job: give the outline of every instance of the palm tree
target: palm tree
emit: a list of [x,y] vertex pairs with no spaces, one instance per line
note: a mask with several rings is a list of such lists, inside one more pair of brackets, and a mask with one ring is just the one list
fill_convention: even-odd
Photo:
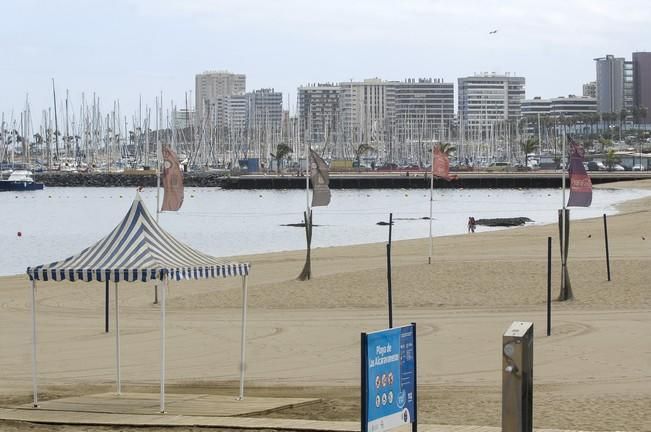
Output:
[[606,154],[606,158],[605,161],[607,168],[608,166],[608,171],[612,171],[614,165],[619,162],[619,158],[615,155],[615,150],[611,148]]
[[282,162],[289,154],[294,151],[287,145],[282,143],[277,146],[276,153],[269,153],[276,161],[277,167],[277,174],[280,174],[280,169]]

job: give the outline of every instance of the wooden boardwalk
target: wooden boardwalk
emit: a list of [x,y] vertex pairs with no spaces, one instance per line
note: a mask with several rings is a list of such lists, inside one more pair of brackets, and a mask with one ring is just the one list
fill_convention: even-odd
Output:
[[[112,393],[66,398],[42,402],[37,409],[30,404],[11,408],[0,408],[0,420],[6,420],[50,424],[149,427],[171,427],[175,426],[240,429],[268,429],[294,431],[335,432],[360,432],[360,421],[325,421],[255,417],[245,417],[245,415],[264,413],[292,406],[319,403],[319,399],[247,397],[241,402],[230,396],[191,394],[168,394],[166,398],[168,411],[164,414],[158,413],[158,394],[126,393],[119,396]],[[502,432],[500,427],[478,426],[436,425],[418,424],[419,432]],[[533,429],[537,432],[571,432],[552,429]],[[396,430],[400,432],[407,432],[412,429],[407,426]]]

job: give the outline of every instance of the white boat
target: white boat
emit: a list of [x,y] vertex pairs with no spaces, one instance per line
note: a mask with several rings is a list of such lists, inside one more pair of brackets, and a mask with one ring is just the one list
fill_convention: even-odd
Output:
[[15,170],[10,174],[8,179],[4,180],[0,180],[0,191],[21,191],[42,190],[44,187],[43,183],[34,182],[32,172],[27,170]]

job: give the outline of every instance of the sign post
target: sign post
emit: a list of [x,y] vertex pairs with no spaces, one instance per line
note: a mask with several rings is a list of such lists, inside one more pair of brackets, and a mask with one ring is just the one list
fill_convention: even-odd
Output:
[[416,323],[410,325],[361,334],[361,385],[361,432],[384,432],[408,424],[412,424],[412,432],[417,432],[417,378],[416,355]]

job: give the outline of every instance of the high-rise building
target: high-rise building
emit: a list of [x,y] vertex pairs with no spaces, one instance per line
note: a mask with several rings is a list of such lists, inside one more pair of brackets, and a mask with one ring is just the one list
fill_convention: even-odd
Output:
[[195,80],[196,114],[198,122],[203,123],[207,120],[212,121],[218,127],[226,127],[226,98],[232,96],[239,96],[244,95],[246,87],[246,76],[243,74],[236,74],[225,71],[209,71],[196,75]]
[[624,98],[623,107],[629,114],[629,118],[634,106],[634,97],[635,87],[634,78],[633,61],[624,61],[623,81],[624,79],[623,86]]
[[[298,116],[300,121],[301,141],[306,143],[312,147],[318,148],[336,140],[338,131],[340,130],[340,105],[341,87],[337,85],[329,83],[322,84],[310,84],[306,86],[302,86],[298,88]],[[343,157],[343,154],[337,154],[336,157]]]
[[595,58],[596,66],[596,73],[598,113],[619,113],[625,106],[625,92],[624,88],[625,76],[624,71],[625,59],[620,57],[617,58],[612,55],[606,55],[604,58]]
[[384,152],[388,129],[387,130],[393,88],[387,85],[392,82],[384,81],[378,78],[374,78],[358,82],[341,83],[340,113],[343,126],[344,141],[355,147],[360,144],[367,144],[373,147],[379,152]]
[[230,95],[218,98],[224,102],[223,111],[223,117],[224,121],[219,123],[227,128],[230,133],[238,135],[243,135],[247,126],[248,110],[248,99],[246,95]]
[[272,88],[264,88],[246,94],[246,120],[248,135],[252,142],[264,143],[265,150],[261,157],[266,158],[268,153],[280,143],[281,135],[283,112],[283,97],[281,92],[277,92]]
[[634,89],[634,96],[633,105],[636,107],[643,107],[647,109],[647,115],[639,120],[646,122],[651,122],[651,52],[635,52],[632,54]]
[[283,104],[283,96],[281,92],[277,92],[272,88],[266,88],[253,91],[247,94],[248,113],[247,118],[247,122],[249,129],[262,129],[271,133],[276,133],[280,131],[282,122]]
[[471,133],[486,136],[498,122],[517,121],[521,116],[521,105],[525,95],[525,78],[508,74],[500,75],[493,73],[483,73],[470,77],[458,78],[458,112],[459,120],[463,133]]
[[597,85],[596,81],[593,81],[583,84],[582,91],[582,95],[585,97],[589,97],[596,98],[597,96]]
[[442,79],[422,78],[417,79],[411,78],[398,83],[394,82],[389,84],[392,89],[390,111],[391,117],[392,135],[396,137],[398,142],[443,140],[447,136],[451,123],[454,118],[454,83],[446,83]]

